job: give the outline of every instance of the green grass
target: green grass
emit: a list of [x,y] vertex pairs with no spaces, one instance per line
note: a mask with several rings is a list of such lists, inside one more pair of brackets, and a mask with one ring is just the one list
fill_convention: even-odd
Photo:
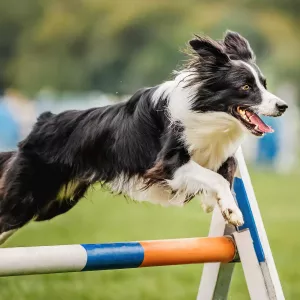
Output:
[[[65,216],[58,217],[50,222],[29,224],[11,239],[6,246],[50,245],[61,244],[86,243],[156,239],[206,236],[209,228],[210,216],[202,212],[199,203],[195,201],[183,208],[164,208],[146,203],[140,204],[129,202],[119,197],[112,197],[106,193],[95,192],[90,192],[88,200],[84,200]],[[0,278],[0,300],[56,300],[65,299],[100,300],[119,299],[141,300],[168,299],[195,299],[203,266],[199,265],[160,267],[152,268],[95,272],[25,276],[5,278]],[[300,261],[298,257],[300,250],[300,239],[298,235],[300,228],[300,202],[297,198],[300,181],[296,177],[257,173],[253,173],[252,178],[270,242],[285,294],[287,299],[300,299]],[[238,300],[249,299],[241,268],[237,266],[235,270],[229,299]]]

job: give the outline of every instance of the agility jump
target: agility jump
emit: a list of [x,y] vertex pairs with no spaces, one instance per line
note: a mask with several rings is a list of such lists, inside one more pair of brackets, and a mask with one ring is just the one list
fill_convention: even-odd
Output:
[[238,204],[244,216],[245,224],[238,228],[226,224],[218,208],[214,210],[210,229],[209,237],[133,242],[96,244],[87,244],[31,247],[0,248],[0,276],[7,276],[37,274],[104,270],[187,264],[204,263],[204,267],[197,298],[198,300],[221,299],[227,299],[231,279],[235,263],[241,262],[251,299],[258,300],[283,300],[284,296],[258,206],[241,149],[236,152],[236,158],[238,162],[238,171],[235,178],[234,187]]

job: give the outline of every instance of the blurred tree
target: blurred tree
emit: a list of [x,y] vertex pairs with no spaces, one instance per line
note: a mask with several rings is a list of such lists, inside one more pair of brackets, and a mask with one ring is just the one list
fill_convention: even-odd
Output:
[[100,0],[54,0],[50,1],[34,0],[12,0],[0,2],[0,63],[2,70],[0,74],[0,89],[10,85],[32,94],[43,88],[50,88],[58,90],[86,90],[99,89],[105,92],[116,93],[130,93],[142,86],[156,84],[167,78],[169,74],[184,57],[178,50],[183,47],[193,33],[207,33],[218,39],[227,28],[239,31],[249,38],[259,60],[263,63],[268,74],[273,74],[273,83],[277,79],[300,80],[299,21],[294,11],[298,4],[291,0],[285,1],[274,0],[272,7],[269,0],[257,1],[214,1],[210,3],[203,1],[188,0],[179,2],[174,1]]
[[0,77],[0,90],[2,90],[8,86],[14,83],[8,74],[8,67],[11,62],[16,59],[19,42],[23,33],[25,29],[30,27],[34,23],[35,23],[41,11],[41,8],[39,4],[39,0],[25,0],[21,1],[15,0],[9,1],[0,1],[0,64],[1,68]]

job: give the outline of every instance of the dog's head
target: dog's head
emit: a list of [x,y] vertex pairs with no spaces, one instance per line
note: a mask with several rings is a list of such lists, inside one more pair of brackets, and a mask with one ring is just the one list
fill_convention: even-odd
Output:
[[236,32],[227,31],[223,40],[217,41],[207,38],[197,37],[189,42],[194,52],[193,58],[188,66],[193,75],[191,84],[200,85],[192,102],[192,109],[201,112],[226,112],[236,119],[254,135],[260,136],[268,132],[273,132],[272,128],[265,124],[258,115],[272,116],[275,117],[282,115],[288,107],[286,103],[268,91],[267,86],[266,79],[261,72],[256,63],[254,54],[247,40]]

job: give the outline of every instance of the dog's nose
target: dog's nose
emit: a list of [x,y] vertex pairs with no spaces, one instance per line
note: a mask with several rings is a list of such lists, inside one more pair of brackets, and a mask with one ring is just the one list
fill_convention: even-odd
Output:
[[276,106],[279,112],[284,113],[288,107],[288,105],[284,103],[276,103]]

